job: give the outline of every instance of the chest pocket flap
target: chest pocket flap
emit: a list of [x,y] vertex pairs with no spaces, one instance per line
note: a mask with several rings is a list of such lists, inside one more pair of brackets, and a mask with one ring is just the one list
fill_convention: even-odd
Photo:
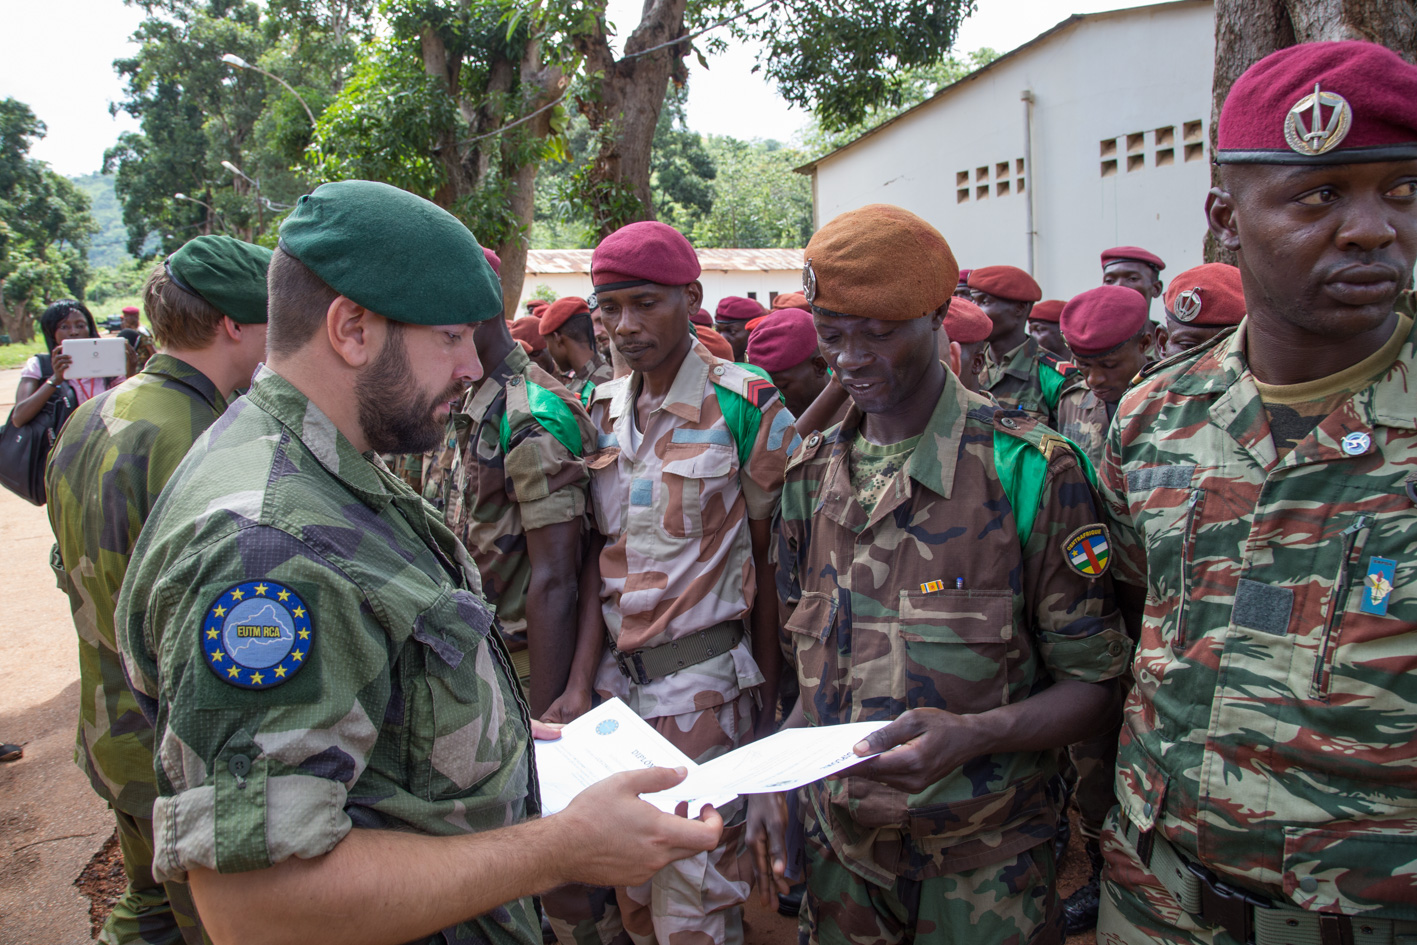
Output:
[[[691,443],[671,442],[664,447],[662,487],[668,492],[663,498],[664,517],[663,526],[668,534],[675,537],[698,537],[708,534],[715,534],[725,525],[729,510],[737,499],[739,487],[737,481],[738,459],[732,446],[709,441]],[[709,434],[721,431],[702,431]]]

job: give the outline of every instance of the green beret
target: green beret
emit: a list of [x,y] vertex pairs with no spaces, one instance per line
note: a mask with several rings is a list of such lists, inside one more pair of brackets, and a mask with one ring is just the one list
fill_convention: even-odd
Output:
[[241,324],[263,324],[267,322],[267,273],[272,255],[272,250],[223,235],[204,235],[192,239],[171,255],[166,262],[167,272],[178,286],[199,296],[223,314]]
[[302,198],[280,227],[280,247],[308,267],[335,291],[381,316],[402,323],[434,325],[480,322],[503,314],[502,286],[473,234],[454,216],[423,198],[384,183],[351,180],[324,184]]

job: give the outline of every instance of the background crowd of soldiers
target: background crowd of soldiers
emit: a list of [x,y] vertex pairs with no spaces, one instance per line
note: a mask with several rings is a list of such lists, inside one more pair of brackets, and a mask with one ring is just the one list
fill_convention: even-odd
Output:
[[[1417,335],[1402,305],[1417,255],[1417,70],[1375,44],[1323,42],[1276,52],[1235,83],[1219,122],[1220,181],[1204,207],[1211,230],[1240,265],[1206,264],[1163,281],[1164,261],[1138,246],[1103,251],[1098,288],[1054,302],[1024,270],[999,264],[961,270],[947,238],[906,209],[874,204],[830,220],[808,242],[801,292],[704,304],[697,254],[682,233],[653,221],[623,227],[594,249],[589,293],[503,316],[498,259],[447,213],[393,187],[356,180],[321,186],[290,213],[275,253],[225,237],[198,237],[153,270],[143,304],[161,348],[131,380],[79,407],[53,450],[48,480],[56,571],[79,628],[83,696],[77,758],[117,817],[129,888],[102,932],[105,942],[449,941],[728,945],[743,941],[742,905],[755,886],[798,914],[802,942],[1051,942],[1097,924],[1102,941],[1352,945],[1417,937],[1417,390]],[[658,769],[603,781],[558,815],[539,819],[531,742],[615,696],[700,763],[783,727],[891,720],[856,750],[875,758],[790,796],[755,795],[678,818],[636,799],[681,777]],[[1055,890],[1070,804],[1076,805],[1093,875],[1065,904]]]

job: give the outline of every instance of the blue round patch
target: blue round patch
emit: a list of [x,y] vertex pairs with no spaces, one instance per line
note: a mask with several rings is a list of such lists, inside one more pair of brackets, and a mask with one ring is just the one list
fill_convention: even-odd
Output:
[[1346,435],[1343,439],[1341,444],[1344,451],[1347,455],[1360,455],[1365,453],[1369,450],[1371,443],[1371,437],[1367,432],[1358,431]]
[[597,724],[595,731],[601,735],[607,735],[611,734],[617,730],[619,726],[618,721],[613,719],[606,719]]
[[222,681],[240,688],[256,690],[269,689],[288,681],[306,664],[314,636],[311,616],[300,597],[286,586],[270,581],[248,581],[234,586],[220,595],[209,607],[203,625],[201,640],[206,665]]

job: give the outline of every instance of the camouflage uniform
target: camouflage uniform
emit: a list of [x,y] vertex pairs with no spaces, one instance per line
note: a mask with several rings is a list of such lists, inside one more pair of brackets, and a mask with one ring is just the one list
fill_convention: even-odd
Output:
[[1057,409],[1063,391],[1085,383],[1077,368],[1039,345],[1036,339],[1030,336],[1023,343],[1004,356],[1002,363],[995,363],[991,353],[985,368],[979,375],[980,392],[991,394],[1001,406],[1019,410],[1057,429]]
[[[1102,476],[1118,549],[1119,578],[1147,589],[1133,688],[1126,704],[1116,785],[1122,823],[1103,837],[1107,861],[1099,941],[1230,942],[1229,936],[1184,914],[1160,878],[1173,854],[1202,864],[1225,882],[1281,906],[1328,914],[1327,926],[1289,932],[1314,916],[1257,908],[1254,916],[1279,921],[1283,936],[1268,941],[1392,942],[1376,918],[1403,920],[1397,934],[1417,935],[1417,756],[1413,749],[1417,678],[1417,566],[1413,543],[1417,487],[1417,334],[1408,320],[1398,360],[1377,380],[1345,400],[1281,458],[1243,348],[1245,324],[1158,366],[1125,396],[1111,429]],[[1363,918],[1350,924],[1336,912]]]
[[[319,408],[265,366],[257,372],[251,391],[206,432],[174,475],[136,547],[116,616],[125,668],[145,714],[156,720],[158,796],[155,806],[155,876],[181,878],[195,865],[227,873],[266,868],[294,856],[310,858],[329,852],[353,826],[453,836],[502,827],[538,813],[529,719],[475,569],[458,541],[372,453],[360,455]],[[427,938],[427,942],[538,943],[538,921],[531,900],[523,898]]]
[[[641,384],[638,372],[596,387],[590,408],[599,450],[587,459],[592,472],[592,506],[597,528],[608,540],[600,558],[604,620],[616,648],[628,652],[677,640],[725,623],[747,624],[757,592],[748,520],[770,520],[777,508],[784,467],[796,440],[791,419],[771,383],[718,358],[695,341],[660,407],[640,419],[643,435],[635,434],[633,405]],[[764,682],[746,634],[730,651],[643,685],[626,678],[608,649],[595,682],[600,697],[619,697],[691,758],[704,762],[741,745],[752,731],[756,706],[754,688]],[[744,802],[740,798],[720,810],[729,826],[718,849],[665,867],[645,886],[619,891],[624,928],[639,943],[741,942],[743,903],[748,895],[751,871],[744,844]]]
[[1077,386],[1069,386],[1061,395],[1055,411],[1057,423],[1056,429],[1076,445],[1095,467],[1101,465],[1110,419],[1107,405],[1085,384]]
[[[526,551],[526,531],[583,519],[585,513],[588,476],[582,455],[595,444],[595,433],[578,399],[532,361],[519,344],[513,344],[505,359],[468,392],[456,420],[456,446],[445,488],[444,521],[468,550],[481,575],[485,596],[496,608],[499,624],[509,649],[516,654],[526,649],[526,600],[532,566]],[[575,634],[567,627],[568,644]]]
[[[809,725],[893,719],[910,708],[932,707],[973,714],[1026,698],[1053,678],[1100,682],[1120,675],[1130,654],[1104,565],[1093,579],[1067,565],[1063,544],[1101,517],[1078,461],[1061,439],[1022,414],[992,406],[947,375],[944,391],[918,444],[868,516],[851,487],[848,454],[863,416],[853,404],[841,426],[809,436],[788,467],[782,502],[777,585],[788,614],[784,645],[794,663]],[[981,756],[915,796],[860,777],[820,782],[810,788],[808,890],[799,941],[898,942],[929,934],[931,941],[981,941],[978,923],[992,913],[989,941],[1049,941],[1061,936],[1061,917],[1052,883],[1051,838],[1057,828],[1056,751]]]
[[49,518],[57,540],[52,560],[60,588],[68,595],[78,636],[81,697],[75,759],[99,795],[115,810],[128,885],[101,932],[101,942],[181,942],[183,929],[196,940],[196,922],[189,891],[181,883],[158,883],[152,876],[152,810],[157,793],[153,769],[153,731],[125,682],[114,631],[114,608],[138,535],[164,486],[197,437],[225,411],[226,400],[205,375],[177,358],[163,354],[154,356],[137,376],[79,406],[54,446],[46,476]]
[[436,450],[421,454],[380,454],[381,459],[392,473],[414,491],[419,493],[423,492],[425,471],[436,455]]
[[581,399],[583,403],[588,404],[594,388],[613,379],[613,366],[596,352],[588,361],[575,371],[565,385],[569,391]]

